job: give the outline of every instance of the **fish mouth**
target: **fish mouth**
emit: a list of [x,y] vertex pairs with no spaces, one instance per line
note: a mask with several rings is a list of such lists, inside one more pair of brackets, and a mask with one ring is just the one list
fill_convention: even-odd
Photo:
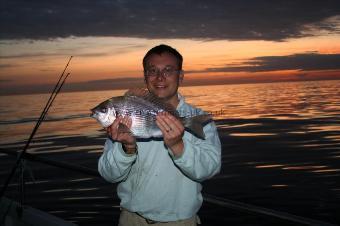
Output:
[[93,108],[92,110],[91,108],[91,112],[90,117],[95,118],[96,113]]

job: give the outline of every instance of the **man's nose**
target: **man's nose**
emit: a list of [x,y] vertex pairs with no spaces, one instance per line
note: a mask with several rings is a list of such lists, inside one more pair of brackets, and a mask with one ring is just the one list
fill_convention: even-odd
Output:
[[157,71],[156,78],[156,79],[162,81],[163,79],[164,81],[166,77],[165,76],[163,71]]

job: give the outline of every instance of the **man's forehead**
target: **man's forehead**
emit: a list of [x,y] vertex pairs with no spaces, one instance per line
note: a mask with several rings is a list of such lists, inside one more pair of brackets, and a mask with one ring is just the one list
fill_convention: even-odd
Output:
[[170,53],[165,52],[161,54],[157,54],[155,53],[150,55],[146,60],[146,64],[151,66],[157,64],[159,60],[160,61],[167,61],[166,64],[170,65],[170,66],[174,64],[178,64],[178,60],[174,55]]
[[177,64],[161,64],[153,63],[149,63],[148,62],[147,67],[150,68],[161,66],[165,68],[169,68],[176,67]]

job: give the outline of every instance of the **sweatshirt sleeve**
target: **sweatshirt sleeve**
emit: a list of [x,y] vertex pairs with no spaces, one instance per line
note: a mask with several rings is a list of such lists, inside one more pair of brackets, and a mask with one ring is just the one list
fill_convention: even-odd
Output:
[[136,159],[136,154],[131,155],[127,154],[123,151],[121,143],[112,141],[111,139],[107,139],[105,143],[103,153],[99,159],[98,166],[98,170],[100,175],[106,180],[111,183],[118,182],[125,179],[128,175],[130,171],[132,166]]
[[182,155],[177,158],[173,158],[176,165],[181,169],[184,174],[193,180],[199,181],[203,181],[210,178],[219,172],[221,167],[221,145],[220,141],[215,124],[212,122],[204,126],[205,140],[200,139],[195,137],[186,131],[183,138],[184,146],[184,151]]

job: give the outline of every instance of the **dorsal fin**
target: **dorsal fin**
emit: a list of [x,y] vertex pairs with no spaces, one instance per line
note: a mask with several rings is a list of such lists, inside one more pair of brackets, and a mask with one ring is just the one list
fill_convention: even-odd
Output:
[[147,101],[155,104],[161,108],[177,117],[179,116],[177,111],[176,110],[172,105],[167,103],[162,99],[151,93],[146,89],[134,88],[136,89],[131,89],[127,91],[124,95],[126,97],[138,97],[143,99]]

